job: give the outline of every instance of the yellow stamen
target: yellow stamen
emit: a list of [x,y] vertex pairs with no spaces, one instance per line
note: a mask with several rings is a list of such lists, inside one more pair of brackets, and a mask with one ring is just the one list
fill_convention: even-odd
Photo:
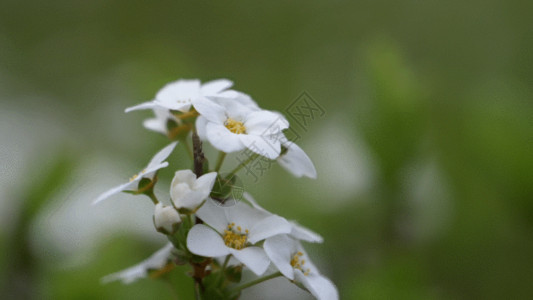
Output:
[[295,269],[302,271],[305,276],[308,276],[310,272],[310,269],[308,268],[304,270],[302,266],[305,264],[305,260],[300,258],[303,256],[303,253],[299,251],[293,256],[290,262],[291,266]]
[[233,133],[237,134],[241,134],[246,133],[246,129],[243,123],[239,121],[233,120],[235,119],[228,118],[225,123],[225,127]]
[[138,176],[138,174],[136,174],[132,176],[129,180],[131,182],[137,178]]
[[227,225],[227,230],[224,230],[224,234],[223,239],[226,246],[239,250],[245,248],[247,243],[247,232],[246,234],[242,234],[240,229],[242,228],[239,226],[237,227],[239,232],[237,233],[232,230],[233,226],[236,224],[232,223]]

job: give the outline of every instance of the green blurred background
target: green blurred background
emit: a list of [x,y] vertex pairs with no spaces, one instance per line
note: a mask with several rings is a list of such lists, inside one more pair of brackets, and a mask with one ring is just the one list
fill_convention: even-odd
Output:
[[[326,110],[324,116],[312,119],[298,142],[317,165],[318,180],[293,178],[277,165],[256,180],[242,175],[246,187],[264,207],[311,228],[325,236],[325,244],[306,247],[323,272],[335,282],[343,299],[531,299],[533,295],[533,31],[533,2],[493,0],[453,1],[273,1],[255,4],[243,1],[24,1],[4,0],[0,1],[0,229],[0,299],[63,299],[172,298],[172,292],[166,283],[145,279],[127,287],[117,283],[100,285],[100,277],[139,262],[164,244],[164,238],[153,232],[151,221],[152,207],[147,198],[119,196],[95,207],[89,203],[102,191],[125,180],[145,165],[151,155],[168,143],[165,138],[142,128],[142,120],[151,116],[149,112],[122,113],[124,108],[151,99],[163,84],[179,78],[198,78],[204,81],[219,78],[234,79],[236,89],[252,94],[262,107],[283,112],[305,90]],[[158,193],[164,199],[174,170],[190,167],[185,152],[180,147],[161,176]],[[305,293],[294,291],[294,298],[279,296],[282,290],[268,284],[244,295],[243,299],[309,299]],[[192,281],[179,271],[170,278],[182,300],[192,298]],[[208,152],[213,162],[216,153]]]

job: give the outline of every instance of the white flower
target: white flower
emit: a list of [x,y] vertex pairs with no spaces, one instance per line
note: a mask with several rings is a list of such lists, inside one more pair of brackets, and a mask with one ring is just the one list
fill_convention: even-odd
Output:
[[176,172],[171,184],[170,193],[172,201],[177,208],[185,208],[191,210],[196,209],[210,194],[216,179],[218,173],[214,172],[208,173],[201,176],[197,179],[195,174],[190,170],[182,170]]
[[174,122],[178,123],[176,117],[167,109],[157,107],[153,109],[155,117],[154,118],[146,119],[143,123],[144,127],[150,130],[161,133],[166,135],[168,133],[167,124],[168,120],[176,121]]
[[201,99],[195,102],[194,107],[201,115],[197,120],[196,126],[200,137],[206,139],[216,148],[227,153],[239,151],[247,148],[254,152],[270,159],[274,159],[279,156],[281,150],[281,146],[278,136],[281,131],[288,128],[288,122],[278,114],[273,112],[253,108],[251,104],[247,105],[233,99],[209,98],[213,100]]
[[122,281],[125,284],[129,284],[139,279],[147,277],[148,271],[153,270],[158,270],[164,268],[171,259],[171,253],[174,247],[170,242],[167,245],[153,254],[147,259],[138,264],[124,270],[103,277],[101,281],[105,283],[118,280]]
[[266,239],[264,245],[264,249],[271,261],[285,277],[300,283],[307,288],[309,292],[319,300],[332,300],[339,299],[338,291],[333,283],[327,278],[321,275],[309,259],[307,254],[304,250],[300,243],[286,235],[279,235]]
[[281,155],[277,158],[278,163],[284,168],[291,173],[296,177],[300,177],[305,176],[316,180],[317,175],[316,170],[311,160],[301,148],[293,142],[286,140],[282,143],[283,147],[287,149],[285,153]]
[[231,81],[224,79],[214,80],[203,84],[198,80],[194,80],[178,80],[165,85],[156,95],[155,99],[126,109],[125,111],[127,112],[144,109],[152,109],[157,107],[180,111],[187,112],[197,99],[209,96],[235,96],[235,91],[224,91],[233,85]]
[[[317,233],[299,224],[295,221],[289,221],[291,226],[291,230],[288,235],[295,239],[313,243],[323,243],[323,237]],[[248,192],[244,192],[243,197],[247,201],[255,208],[262,211],[267,212],[264,208],[260,206],[257,202]]]
[[96,204],[108,198],[113,195],[121,192],[126,190],[137,189],[138,182],[143,178],[153,179],[157,171],[160,169],[168,166],[168,162],[165,161],[177,144],[177,142],[173,142],[158,152],[144,169],[130,178],[129,182],[122,184],[111,189],[103,193],[97,197],[97,198],[92,204]]
[[174,225],[180,223],[181,219],[179,214],[174,207],[170,206],[165,206],[160,202],[155,205],[154,216],[154,225],[158,230],[163,229],[168,233],[172,233]]
[[187,238],[187,246],[190,251],[195,254],[207,257],[219,257],[231,254],[236,259],[245,265],[255,274],[260,275],[266,271],[270,262],[262,248],[254,245],[258,242],[270,237],[280,234],[289,233],[291,229],[290,225],[284,218],[262,211],[253,208],[241,202],[237,202],[235,206],[227,207],[219,206],[208,200],[197,212],[198,217],[202,219],[204,223],[195,225],[189,232]]

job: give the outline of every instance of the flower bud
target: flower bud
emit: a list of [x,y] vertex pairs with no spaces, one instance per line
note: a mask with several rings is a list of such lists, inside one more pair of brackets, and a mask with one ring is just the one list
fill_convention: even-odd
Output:
[[154,216],[154,224],[157,230],[164,233],[171,233],[175,231],[175,227],[177,227],[177,224],[181,223],[181,219],[178,212],[171,206],[166,206],[161,203],[157,203],[155,207]]

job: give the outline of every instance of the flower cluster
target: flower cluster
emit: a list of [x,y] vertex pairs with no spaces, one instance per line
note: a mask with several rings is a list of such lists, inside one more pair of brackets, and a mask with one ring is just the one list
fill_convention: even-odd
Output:
[[[161,89],[153,100],[128,108],[126,112],[144,109],[152,110],[155,117],[143,122],[146,128],[166,135],[172,142],[153,157],[148,166],[125,183],[113,188],[97,197],[94,203],[98,203],[120,192],[147,195],[155,205],[153,219],[156,230],[168,237],[169,243],[146,260],[130,268],[104,277],[105,282],[116,280],[128,283],[147,276],[158,277],[170,272],[180,265],[190,265],[197,299],[237,299],[243,289],[279,276],[284,276],[291,282],[308,291],[318,299],[338,299],[338,294],[334,284],[320,273],[310,260],[300,242],[323,242],[322,237],[308,229],[262,208],[252,197],[236,184],[236,173],[246,164],[257,158],[275,161],[295,176],[316,178],[316,171],[311,161],[302,149],[286,138],[284,131],[289,128],[289,122],[280,113],[261,109],[251,97],[241,92],[231,90],[232,81],[221,79],[202,84],[199,80],[179,80],[168,84]],[[158,170],[169,165],[166,161],[178,143],[184,145],[192,159],[193,168],[176,171],[169,190],[169,202],[159,201],[154,192],[154,187],[158,180]],[[251,151],[251,160],[243,162],[227,174],[219,172],[227,154],[240,151]],[[206,141],[220,152],[216,164],[211,167],[201,148]],[[248,270],[256,277],[246,282],[241,275],[244,270]]]

